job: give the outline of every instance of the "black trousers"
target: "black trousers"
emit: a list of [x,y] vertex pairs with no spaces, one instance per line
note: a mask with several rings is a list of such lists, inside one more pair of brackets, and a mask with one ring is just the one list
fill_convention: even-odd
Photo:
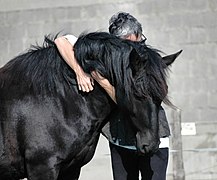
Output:
[[141,174],[142,180],[166,180],[166,173],[168,162],[168,148],[160,148],[154,155],[150,156],[146,155],[147,156],[142,156],[137,154],[136,151],[125,148],[120,147],[110,143],[109,145],[110,147],[112,164],[113,174],[114,180],[139,180],[139,171]]

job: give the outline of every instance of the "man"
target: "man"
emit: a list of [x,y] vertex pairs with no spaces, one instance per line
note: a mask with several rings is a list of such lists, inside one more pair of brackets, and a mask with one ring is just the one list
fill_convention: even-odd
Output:
[[[169,141],[168,137],[170,134],[168,123],[162,106],[159,115],[159,134],[161,138],[161,142],[159,151],[152,155],[144,155],[142,156],[137,153],[135,144],[136,140],[134,129],[133,129],[131,124],[126,121],[126,117],[118,110],[112,113],[110,119],[110,123],[106,125],[103,129],[103,134],[108,138],[111,154],[113,172],[114,180],[139,180],[139,171],[141,174],[142,180],[166,180],[166,172],[168,161],[168,151]],[[114,87],[110,84],[108,80],[102,77],[96,72],[91,72],[92,78],[83,71],[74,58],[73,45],[76,39],[72,36],[59,37],[55,42],[60,52],[64,59],[75,72],[80,90],[87,92],[93,90],[93,81],[92,77],[101,85],[116,103]],[[114,35],[121,38],[126,39],[133,41],[141,41],[141,43],[144,43],[145,39],[143,39],[142,31],[142,27],[140,23],[131,15],[127,13],[122,12],[116,14],[112,16],[109,22],[109,32]]]

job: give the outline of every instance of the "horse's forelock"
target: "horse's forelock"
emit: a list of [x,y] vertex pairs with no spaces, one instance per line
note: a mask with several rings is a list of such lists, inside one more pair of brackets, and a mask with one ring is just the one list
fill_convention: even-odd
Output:
[[145,46],[144,56],[142,56],[142,61],[146,62],[145,68],[138,72],[135,81],[134,88],[137,95],[138,96],[150,97],[154,99],[155,101],[159,102],[163,101],[168,104],[170,104],[169,100],[167,98],[167,92],[168,92],[167,88],[167,84],[166,80],[167,76],[167,71],[168,67],[166,66],[162,60],[162,58],[159,53],[159,51],[150,47]]

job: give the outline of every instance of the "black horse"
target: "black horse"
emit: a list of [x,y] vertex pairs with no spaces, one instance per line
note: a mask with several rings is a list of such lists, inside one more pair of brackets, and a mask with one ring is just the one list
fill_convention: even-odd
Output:
[[[30,180],[72,180],[78,179],[81,167],[91,160],[95,151],[101,128],[112,109],[116,107],[104,90],[97,83],[94,87],[94,90],[89,93],[82,93],[78,91],[74,73],[61,57],[53,41],[46,37],[43,47],[36,46],[25,53],[16,57],[0,69],[0,180],[16,180],[27,177]],[[81,35],[75,45],[75,55],[81,65],[88,74],[93,70],[97,71],[103,76],[109,79],[116,89],[117,105],[129,114],[137,131],[137,138],[139,139],[138,150],[144,153],[154,152],[158,147],[159,142],[158,131],[158,108],[161,102],[166,99],[167,90],[166,79],[166,66],[173,62],[179,53],[165,57],[164,62],[156,51],[146,46],[140,47],[139,43],[122,40],[104,32],[99,32]]]

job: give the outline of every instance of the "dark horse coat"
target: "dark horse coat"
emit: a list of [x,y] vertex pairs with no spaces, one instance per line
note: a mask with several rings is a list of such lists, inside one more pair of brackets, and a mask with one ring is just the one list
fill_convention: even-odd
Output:
[[[69,180],[78,179],[81,167],[88,162],[93,156],[99,138],[100,130],[111,110],[116,106],[100,86],[96,84],[93,91],[89,93],[82,93],[78,91],[76,84],[75,76],[73,72],[60,56],[52,40],[47,38],[43,47],[34,47],[27,52],[16,57],[0,69],[0,180],[17,180],[26,177],[30,180]],[[106,33],[97,32],[80,36],[75,45],[76,56],[79,62],[88,74],[91,70],[96,70],[109,80],[115,86],[118,105],[129,114],[137,131],[138,150],[144,153],[154,152],[158,147],[159,142],[158,131],[158,110],[160,102],[166,97],[167,89],[165,78],[165,72],[166,64],[170,64],[176,58],[177,54],[165,58],[165,64],[155,51],[145,46],[145,56],[140,56],[140,48],[139,44],[121,40]]]

